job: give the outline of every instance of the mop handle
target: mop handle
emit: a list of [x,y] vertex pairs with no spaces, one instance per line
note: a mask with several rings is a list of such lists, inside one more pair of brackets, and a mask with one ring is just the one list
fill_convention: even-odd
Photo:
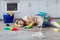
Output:
[[40,32],[42,32],[42,25],[41,23]]
[[41,23],[40,32],[42,32],[42,27],[44,20],[44,16],[41,18],[43,18],[43,22]]

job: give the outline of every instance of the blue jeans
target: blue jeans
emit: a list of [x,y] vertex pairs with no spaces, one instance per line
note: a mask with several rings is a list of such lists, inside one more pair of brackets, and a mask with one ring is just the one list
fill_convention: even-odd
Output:
[[42,28],[49,27],[50,27],[50,22],[48,21],[44,21],[42,27]]

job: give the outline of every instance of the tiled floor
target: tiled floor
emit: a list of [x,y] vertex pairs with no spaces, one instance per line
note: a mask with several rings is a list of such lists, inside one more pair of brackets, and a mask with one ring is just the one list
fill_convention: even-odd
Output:
[[[54,32],[53,28],[55,27],[50,27],[52,28],[45,28],[47,29],[43,30],[43,33],[45,37],[44,39],[36,38],[32,37],[32,34],[36,33],[34,32],[39,32],[35,30],[36,31],[32,30],[24,30],[14,31],[10,31],[0,30],[0,40],[60,40],[60,32]],[[0,28],[4,26],[5,25],[1,20],[0,23]],[[11,23],[10,25],[12,25]],[[38,28],[37,30],[39,30]]]

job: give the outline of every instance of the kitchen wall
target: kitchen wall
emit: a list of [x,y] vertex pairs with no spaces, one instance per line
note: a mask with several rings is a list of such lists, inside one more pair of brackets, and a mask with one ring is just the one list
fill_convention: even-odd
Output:
[[45,12],[46,12],[51,16],[54,18],[59,18],[60,16],[60,10],[59,12],[60,8],[60,0],[16,0],[18,1],[14,0],[10,0],[6,1],[8,0],[3,1],[1,0],[0,3],[0,19],[3,19],[3,14],[6,13],[7,13],[6,8],[7,6],[5,5],[9,2],[17,2],[18,4],[18,11],[12,12],[17,16],[15,17],[20,18],[28,15],[29,16],[34,16],[38,13],[42,11]]

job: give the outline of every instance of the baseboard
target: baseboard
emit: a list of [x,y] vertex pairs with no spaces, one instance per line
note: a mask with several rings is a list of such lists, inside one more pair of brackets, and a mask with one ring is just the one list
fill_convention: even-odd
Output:
[[3,19],[0,19],[0,21],[3,21]]
[[60,19],[60,17],[56,18],[51,18],[54,19]]

